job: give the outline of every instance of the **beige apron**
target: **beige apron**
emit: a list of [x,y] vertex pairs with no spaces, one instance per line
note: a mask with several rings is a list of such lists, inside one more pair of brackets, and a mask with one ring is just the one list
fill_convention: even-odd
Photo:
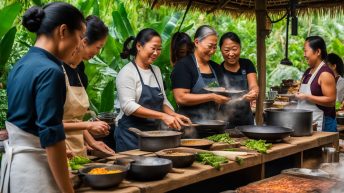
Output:
[[[89,103],[88,96],[79,76],[78,77],[82,87],[76,87],[70,85],[68,77],[65,70],[63,66],[62,66],[65,75],[67,92],[66,93],[66,100],[64,106],[63,122],[81,122],[83,118],[89,107]],[[84,141],[83,130],[71,131],[65,130],[66,136],[66,146],[68,150],[72,151],[74,155],[81,156],[85,156],[87,155],[85,143]]]
[[0,193],[58,193],[59,191],[48,164],[46,152],[41,146],[39,138],[19,128],[15,125],[9,122],[6,122],[6,126],[9,136],[8,140],[4,141],[5,153],[2,158],[1,168],[1,172]]

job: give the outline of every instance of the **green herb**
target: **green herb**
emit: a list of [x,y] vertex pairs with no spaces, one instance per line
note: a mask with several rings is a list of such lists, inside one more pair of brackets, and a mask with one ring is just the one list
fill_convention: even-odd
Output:
[[242,159],[244,158],[236,157],[235,160],[236,163],[240,165],[242,165],[244,160]]
[[210,89],[211,88],[219,87],[219,84],[215,81],[210,83],[207,85]]
[[228,161],[228,159],[227,158],[222,156],[218,156],[212,153],[205,152],[201,152],[196,154],[196,161],[200,162],[204,164],[209,165],[219,170],[222,163],[227,163]]
[[72,158],[73,159],[68,160],[68,164],[71,169],[73,170],[77,170],[83,167],[83,165],[91,162],[91,160],[85,157],[80,156],[76,156]]
[[336,111],[340,110],[341,108],[341,102],[336,101],[335,107]]
[[231,144],[235,143],[235,141],[230,137],[228,133],[224,133],[222,134],[218,134],[207,137],[207,139],[215,142],[221,142]]
[[264,140],[257,140],[249,139],[245,141],[244,140],[243,146],[244,144],[247,148],[258,151],[260,153],[267,153],[267,149],[271,148],[272,146],[272,144],[270,143],[266,143],[266,141]]

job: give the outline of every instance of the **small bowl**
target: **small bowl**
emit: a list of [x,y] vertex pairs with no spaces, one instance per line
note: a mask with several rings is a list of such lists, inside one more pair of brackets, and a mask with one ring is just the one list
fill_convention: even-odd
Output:
[[[121,183],[126,176],[128,168],[124,166],[107,164],[102,164],[98,165],[95,165],[87,167],[85,167],[79,170],[81,177],[86,183],[88,185],[94,189],[105,189],[117,186]],[[114,170],[121,170],[121,172],[112,174],[98,174],[100,175],[88,174],[88,172],[95,168],[104,168]]]
[[[168,159],[172,161],[172,163],[173,167],[178,168],[182,168],[189,167],[192,165],[196,158],[195,153],[191,153],[191,152],[180,149],[175,149],[171,148],[173,149],[167,149],[156,152],[156,154],[158,157]],[[179,153],[180,155],[177,154]],[[177,155],[172,155],[175,154]]]
[[181,139],[181,141],[180,146],[185,147],[200,149],[204,149],[205,150],[210,148],[214,142],[210,140],[204,139]]

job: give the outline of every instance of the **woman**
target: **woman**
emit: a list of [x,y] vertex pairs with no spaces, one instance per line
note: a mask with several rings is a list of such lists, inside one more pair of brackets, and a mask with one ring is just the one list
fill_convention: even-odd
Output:
[[304,45],[304,56],[307,62],[310,67],[306,70],[301,80],[301,85],[299,91],[296,95],[298,102],[298,108],[313,111],[313,121],[317,121],[319,131],[325,131],[336,132],[335,106],[336,94],[336,85],[333,71],[326,65],[324,61],[327,56],[326,45],[324,41],[321,37],[317,36],[311,36],[307,37]]
[[231,101],[222,107],[224,119],[230,123],[229,128],[233,128],[240,125],[254,125],[254,119],[252,111],[251,112],[250,102],[255,101],[258,95],[259,88],[257,83],[257,79],[256,70],[251,60],[243,58],[240,58],[241,48],[241,43],[240,39],[237,34],[232,32],[228,32],[223,35],[220,40],[219,44],[224,61],[221,65],[221,68],[223,72],[224,78],[225,88],[232,89],[244,91],[247,93],[239,100],[235,100]]
[[342,103],[344,99],[344,77],[343,79],[344,71],[344,67],[343,60],[338,55],[334,53],[329,53],[326,59],[327,66],[328,65],[333,71],[335,76],[336,84],[336,89],[337,93],[336,97],[336,101]]
[[88,122],[90,121],[83,121],[84,116],[88,110],[89,106],[89,100],[85,89],[89,83],[86,75],[84,72],[84,65],[83,60],[88,60],[95,56],[105,44],[108,33],[108,29],[102,21],[97,16],[88,16],[86,19],[86,30],[85,37],[81,40],[81,45],[77,53],[74,53],[72,60],[67,61],[63,66],[63,68],[65,75],[67,91],[63,117],[64,126],[66,133],[66,142],[67,150],[74,156],[87,156],[85,142],[86,142],[90,149],[94,149],[102,152],[107,155],[114,155],[115,152],[101,141],[96,141],[89,132],[106,135],[109,135],[109,126],[106,122],[100,121]]
[[62,61],[68,59],[78,46],[85,31],[84,17],[78,9],[69,4],[60,2],[54,2],[41,7],[35,6],[27,10],[23,16],[22,21],[23,26],[31,32],[35,32],[37,36],[35,44],[14,66],[9,75],[7,91],[8,95],[8,120],[6,127],[9,134],[9,141],[5,141],[5,147],[6,153],[2,159],[1,174],[1,188],[0,192],[31,193],[74,192],[69,179],[66,153],[65,136],[62,119],[63,117],[63,106],[65,102],[66,92],[65,80],[62,68]]
[[172,66],[174,66],[176,62],[180,60],[182,58],[192,53],[193,53],[193,43],[189,35],[183,32],[176,32],[172,37],[170,49],[170,58]]
[[215,53],[217,44],[217,32],[209,26],[205,25],[197,29],[194,39],[195,48],[194,53],[183,58],[177,62],[172,72],[171,77],[173,92],[174,96],[179,107],[179,113],[183,114],[189,117],[193,122],[202,119],[216,119],[216,113],[218,110],[219,104],[223,104],[229,101],[228,97],[206,92],[203,88],[209,85],[220,85],[222,74],[219,65],[209,59]]
[[[178,114],[173,111],[166,97],[163,85],[160,69],[152,64],[159,56],[161,52],[161,37],[154,29],[147,28],[140,31],[136,38],[130,37],[125,41],[123,51],[120,56],[124,59],[128,59],[130,55],[135,56],[133,60],[122,68],[117,76],[116,83],[120,105],[121,106],[120,113],[117,118],[118,122],[118,126],[115,131],[116,149],[119,152],[138,148],[138,138],[134,133],[128,130],[131,127],[137,128],[144,131],[152,130],[156,130],[159,128],[160,120],[165,123],[169,128],[180,129],[182,125],[190,124],[190,120],[186,117]],[[133,42],[131,48],[127,47],[132,40]]]

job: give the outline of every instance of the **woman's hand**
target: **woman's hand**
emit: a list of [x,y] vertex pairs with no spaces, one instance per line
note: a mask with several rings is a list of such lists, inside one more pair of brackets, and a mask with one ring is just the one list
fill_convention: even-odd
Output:
[[188,126],[192,124],[191,120],[187,117],[183,115],[175,113],[173,116],[176,118],[180,125],[184,126]]
[[175,116],[168,115],[167,113],[163,113],[161,120],[170,128],[179,129],[177,130],[181,129],[181,125],[178,120]]
[[106,122],[102,121],[95,121],[91,122],[88,122],[89,126],[88,124],[87,130],[93,135],[105,135],[105,136],[109,134],[110,130],[109,132],[110,127]]
[[224,96],[213,93],[211,94],[212,96],[212,101],[213,101],[218,104],[223,104],[227,103],[230,99],[229,97]]
[[247,101],[251,101],[255,100],[258,96],[258,92],[255,90],[251,90],[251,91],[244,95],[243,98],[247,100]]
[[109,156],[111,156],[115,155],[115,151],[114,151],[103,142],[101,141],[97,141],[92,144],[91,145],[94,150],[96,150],[100,151],[105,154]]
[[297,92],[295,95],[295,97],[299,100],[307,100],[307,95],[303,93]]

